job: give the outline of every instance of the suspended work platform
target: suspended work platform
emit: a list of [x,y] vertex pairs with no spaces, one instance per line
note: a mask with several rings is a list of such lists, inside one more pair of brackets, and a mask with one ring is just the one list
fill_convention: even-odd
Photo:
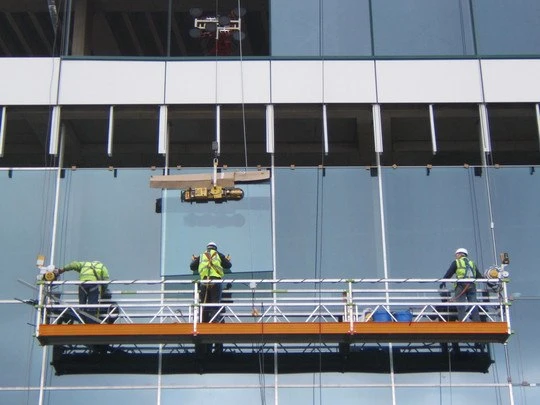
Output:
[[[478,303],[453,302],[449,291],[436,288],[442,280],[373,280],[369,279],[349,280],[231,280],[217,281],[225,289],[222,303],[204,303],[199,300],[198,283],[190,281],[109,281],[114,299],[95,305],[79,305],[77,299],[78,281],[56,281],[42,284],[36,334],[41,345],[54,345],[53,363],[58,374],[91,372],[98,355],[101,366],[94,372],[131,372],[127,370],[116,371],[123,363],[141,372],[152,372],[159,356],[162,360],[163,373],[232,372],[260,372],[260,363],[263,359],[269,372],[274,372],[273,355],[279,358],[279,372],[306,372],[310,370],[387,372],[389,355],[393,355],[395,372],[440,371],[448,367],[448,359],[453,357],[452,371],[459,371],[461,362],[463,371],[486,371],[492,362],[487,343],[505,343],[511,333],[505,283],[484,280],[478,281]],[[466,307],[464,320],[457,320],[458,306]],[[470,322],[476,312],[479,316],[477,322]]]

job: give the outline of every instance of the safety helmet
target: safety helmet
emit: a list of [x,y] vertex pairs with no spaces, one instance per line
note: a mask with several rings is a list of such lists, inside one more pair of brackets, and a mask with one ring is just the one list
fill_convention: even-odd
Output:
[[464,255],[468,256],[468,250],[464,248],[458,248],[455,253],[456,254],[464,254]]
[[217,250],[217,246],[215,242],[210,242],[207,244],[207,248],[213,248]]

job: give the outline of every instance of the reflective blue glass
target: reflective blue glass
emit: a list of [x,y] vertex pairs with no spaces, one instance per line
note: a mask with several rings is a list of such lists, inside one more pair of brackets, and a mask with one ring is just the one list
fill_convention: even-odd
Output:
[[480,55],[540,55],[540,2],[536,0],[472,0],[476,34],[477,50]]
[[[244,190],[244,197],[240,201],[197,203],[181,202],[181,190],[169,190],[164,193],[163,205],[164,219],[164,275],[168,276],[193,274],[189,268],[192,255],[198,255],[206,249],[206,244],[211,241],[216,243],[220,252],[231,255],[232,273],[259,272],[272,272],[270,182],[260,184],[240,184],[236,186]],[[182,174],[202,172],[194,169],[182,170]]]
[[271,56],[367,56],[371,55],[369,0],[342,0],[338,2],[331,0],[321,0],[317,1],[305,0],[290,1],[284,0],[271,0]]
[[[67,170],[61,182],[61,195],[57,243],[56,265],[60,266],[74,260],[99,260],[105,263],[109,270],[112,279],[121,279],[156,278],[160,275],[161,216],[155,213],[155,204],[161,193],[159,189],[150,189],[149,184],[150,177],[156,173],[150,170],[140,170],[122,169],[111,171],[104,169],[80,169],[75,171]],[[71,279],[72,275],[66,276]]]
[[481,269],[494,264],[491,252],[490,224],[486,196],[485,177],[476,176],[473,169],[437,167],[428,172],[425,168],[383,168],[383,187],[385,210],[386,236],[388,251],[389,274],[393,277],[401,277],[438,278],[444,275],[454,257],[455,250],[460,247],[465,247]]
[[370,170],[355,168],[297,169],[276,169],[276,210],[277,214],[276,223],[277,268],[279,277],[314,277],[318,275],[325,277],[371,277],[382,274],[380,241],[381,237],[378,210],[377,178],[370,175]]
[[450,0],[444,1],[422,0],[410,0],[405,2],[400,0],[379,0],[372,2],[373,22],[374,52],[376,56],[418,56],[457,55],[474,55],[474,45],[471,24],[470,9],[467,0]]

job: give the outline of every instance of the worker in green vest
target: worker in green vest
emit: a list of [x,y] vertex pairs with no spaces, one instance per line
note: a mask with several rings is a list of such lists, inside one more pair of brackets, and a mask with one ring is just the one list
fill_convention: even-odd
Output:
[[[230,269],[232,265],[230,261],[230,257],[225,255],[219,251],[215,242],[209,242],[205,251],[197,256],[192,256],[192,260],[189,268],[194,272],[198,272],[200,280],[222,280],[225,273],[230,273]],[[222,288],[222,283],[201,283],[199,293],[199,299],[202,304],[209,304],[221,302]],[[215,315],[219,308],[217,306],[203,307],[202,322],[209,322]],[[216,318],[212,322],[218,322],[221,320]]]
[[[86,305],[84,304],[93,305],[98,304],[101,291],[105,289],[104,285],[97,284],[92,282],[99,281],[110,280],[108,270],[104,264],[98,261],[74,261],[57,270],[59,274],[61,274],[67,271],[75,271],[79,273],[79,280],[84,283],[79,285],[78,295],[79,297],[79,304]],[[96,318],[97,318],[99,313],[97,308],[90,308],[85,311]],[[97,321],[87,317],[87,323],[94,323]]]
[[[458,248],[455,253],[455,259],[450,265],[443,278],[448,279],[455,276],[458,281],[455,285],[454,296],[452,299],[453,302],[464,303],[462,302],[477,303],[477,293],[476,284],[473,282],[459,282],[460,279],[469,279],[482,278],[482,275],[473,261],[468,258],[468,251],[464,248]],[[462,306],[458,305],[457,307],[459,320],[463,321],[470,308],[467,306]],[[479,312],[477,307],[474,307],[471,312],[470,319],[475,322],[479,322]],[[445,283],[441,283],[441,288],[445,287]]]

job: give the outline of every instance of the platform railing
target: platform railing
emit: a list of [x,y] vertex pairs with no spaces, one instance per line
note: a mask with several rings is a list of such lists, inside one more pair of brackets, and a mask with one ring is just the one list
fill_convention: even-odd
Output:
[[[375,321],[440,322],[457,321],[457,307],[466,307],[465,317],[459,321],[466,322],[471,320],[473,312],[477,309],[482,322],[506,322],[510,330],[509,304],[505,280],[467,279],[459,282],[476,282],[478,302],[455,302],[453,296],[453,284],[456,280],[436,279],[231,279],[227,280],[194,282],[187,280],[119,280],[98,283],[107,285],[112,293],[112,299],[95,305],[83,305],[78,303],[78,281],[57,281],[40,283],[37,328],[41,324],[86,323],[192,323],[196,329],[197,324],[201,323],[203,311],[211,310],[215,313],[209,322],[242,323],[297,322],[346,322],[350,323]],[[222,284],[224,295],[221,303],[208,303],[200,302],[198,290],[201,283]],[[449,289],[437,288],[444,282],[449,285]]]

